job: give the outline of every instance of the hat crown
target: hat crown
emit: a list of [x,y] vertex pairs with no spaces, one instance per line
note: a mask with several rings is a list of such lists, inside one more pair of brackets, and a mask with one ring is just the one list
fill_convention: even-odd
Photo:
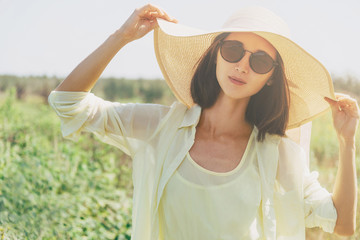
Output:
[[224,23],[223,28],[228,29],[233,29],[231,30],[239,29],[243,30],[245,29],[249,29],[249,31],[257,31],[270,32],[276,34],[281,35],[285,37],[290,38],[290,30],[288,26],[284,20],[268,9],[256,6],[249,7],[243,8],[234,13],[228,20]]

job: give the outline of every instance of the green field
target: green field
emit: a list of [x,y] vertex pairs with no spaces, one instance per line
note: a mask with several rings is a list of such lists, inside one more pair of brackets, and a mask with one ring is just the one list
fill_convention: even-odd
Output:
[[[17,97],[17,88],[10,88],[9,83],[0,96],[0,239],[130,239],[131,231],[132,188],[131,175],[131,160],[120,151],[108,145],[102,144],[89,134],[83,134],[78,142],[71,142],[62,138],[60,130],[60,122],[55,113],[46,103],[41,95],[28,94],[24,97]],[[310,168],[320,172],[319,182],[331,192],[335,177],[338,156],[336,135],[332,127],[330,114],[326,114],[313,122]],[[354,236],[347,238],[341,238],[334,235],[327,234],[318,229],[307,229],[307,239],[360,239],[360,221],[358,213],[357,230]],[[169,104],[173,99],[167,91],[153,101]],[[357,161],[358,185],[360,185],[360,155],[357,147]],[[135,101],[145,101],[147,96],[140,98],[128,97]],[[136,86],[133,90],[135,95],[140,91]],[[360,143],[360,136],[358,131],[356,143]],[[143,92],[152,88],[144,85]]]

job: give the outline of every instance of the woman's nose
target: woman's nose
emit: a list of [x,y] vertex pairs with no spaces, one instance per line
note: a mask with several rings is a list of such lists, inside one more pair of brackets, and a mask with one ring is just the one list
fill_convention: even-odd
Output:
[[245,54],[242,58],[241,60],[236,63],[235,64],[235,70],[239,72],[246,73],[248,73],[250,69],[249,60],[251,53],[249,52],[245,52]]

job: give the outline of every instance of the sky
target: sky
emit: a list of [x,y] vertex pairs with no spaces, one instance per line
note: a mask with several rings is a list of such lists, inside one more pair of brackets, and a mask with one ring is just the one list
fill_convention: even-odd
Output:
[[[29,75],[43,75],[65,77],[87,56],[94,50],[122,25],[135,9],[149,2],[140,0],[9,0],[0,0],[0,74]],[[160,7],[182,24],[205,30],[214,30],[220,28],[229,16],[236,10],[246,6],[256,5],[268,8],[284,19],[290,27],[293,40],[320,61],[333,76],[352,76],[360,80],[360,0],[301,0],[296,1],[284,0],[186,0],[152,0],[151,3]],[[109,77],[142,78],[147,79],[162,78],[161,72],[156,61],[153,45],[153,33],[146,36],[127,45],[115,56],[103,73],[101,77]]]

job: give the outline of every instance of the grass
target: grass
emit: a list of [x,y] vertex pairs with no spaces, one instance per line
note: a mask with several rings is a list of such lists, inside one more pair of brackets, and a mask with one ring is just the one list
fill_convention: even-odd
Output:
[[130,239],[131,231],[131,166],[129,160],[119,151],[97,141],[90,135],[84,134],[76,144],[61,138],[59,121],[48,105],[33,103],[15,102],[13,94],[1,104],[0,113],[3,117],[0,126],[0,238],[5,239]]

